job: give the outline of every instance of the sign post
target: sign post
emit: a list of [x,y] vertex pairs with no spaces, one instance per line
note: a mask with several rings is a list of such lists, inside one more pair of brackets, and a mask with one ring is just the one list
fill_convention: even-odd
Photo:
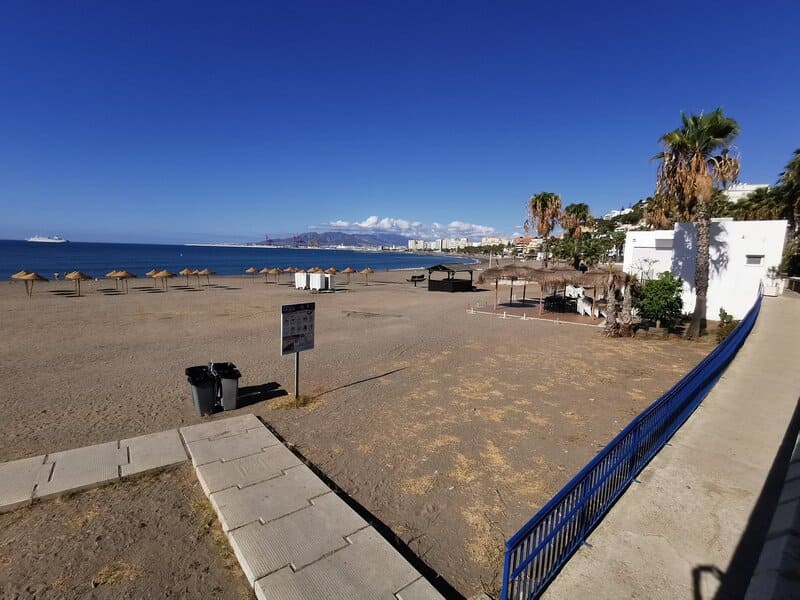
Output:
[[295,380],[294,393],[296,402],[299,398],[299,356],[301,351],[309,350],[314,348],[314,330],[315,302],[281,306],[282,319],[281,324],[281,355],[295,354]]

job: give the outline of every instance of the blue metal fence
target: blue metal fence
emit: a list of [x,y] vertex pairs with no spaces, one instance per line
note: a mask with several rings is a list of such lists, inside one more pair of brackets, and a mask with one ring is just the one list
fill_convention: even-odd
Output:
[[538,597],[642,469],[666,443],[697,407],[738,351],[755,323],[761,304],[760,292],[756,302],[736,329],[691,371],[636,418],[601,451],[546,505],[506,543],[501,599],[506,600],[529,600]]

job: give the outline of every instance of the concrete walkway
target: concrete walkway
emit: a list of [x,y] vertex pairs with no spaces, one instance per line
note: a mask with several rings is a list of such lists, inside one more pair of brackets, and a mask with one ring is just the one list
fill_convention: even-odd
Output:
[[[549,599],[590,598],[594,600],[626,598],[669,599],[713,598],[717,592],[726,597],[742,597],[748,581],[732,590],[728,586],[737,574],[728,570],[796,408],[800,392],[800,300],[796,297],[764,298],[761,314],[751,335],[716,386],[667,447],[659,453],[617,503],[581,549],[571,559],[544,594]],[[720,580],[725,581],[726,591],[720,590]]]
[[442,597],[400,554],[293,454],[251,414],[180,429],[195,467],[198,477],[216,512],[245,574],[260,600],[387,598],[393,600],[437,599]]
[[0,464],[0,513],[31,503],[35,499],[44,499],[101,485],[129,476],[179,463],[188,460],[177,429],[153,434],[8,462]]

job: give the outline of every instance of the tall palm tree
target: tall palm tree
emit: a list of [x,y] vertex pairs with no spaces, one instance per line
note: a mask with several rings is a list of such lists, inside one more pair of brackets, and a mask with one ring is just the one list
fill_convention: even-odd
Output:
[[574,240],[573,267],[577,269],[579,267],[581,259],[581,242],[583,234],[590,230],[594,224],[594,220],[590,212],[589,206],[584,203],[572,203],[565,207],[559,218],[560,223],[569,235]]
[[544,266],[547,267],[549,247],[549,237],[551,233],[557,225],[561,212],[561,199],[558,194],[551,192],[540,192],[529,199],[527,207],[528,217],[525,221],[524,226],[526,232],[535,229],[540,237],[543,238],[543,245]]
[[691,115],[682,114],[682,126],[663,135],[661,139],[664,149],[654,158],[659,161],[656,185],[656,201],[654,205],[662,215],[672,215],[696,223],[697,245],[695,268],[695,282],[696,299],[692,320],[686,332],[686,338],[698,337],[705,326],[709,270],[709,258],[711,203],[716,190],[726,188],[737,179],[740,168],[739,158],[730,154],[731,144],[739,132],[739,125],[719,108],[709,114]]

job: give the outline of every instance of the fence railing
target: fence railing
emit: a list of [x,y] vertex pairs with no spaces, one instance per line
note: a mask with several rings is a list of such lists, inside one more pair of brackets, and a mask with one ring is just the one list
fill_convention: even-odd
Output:
[[668,391],[639,415],[584,467],[573,479],[506,543],[501,600],[529,600],[538,597],[638,474],[688,418],[704,398],[743,343],[756,321],[761,305],[760,292],[755,303],[736,329],[694,368]]

